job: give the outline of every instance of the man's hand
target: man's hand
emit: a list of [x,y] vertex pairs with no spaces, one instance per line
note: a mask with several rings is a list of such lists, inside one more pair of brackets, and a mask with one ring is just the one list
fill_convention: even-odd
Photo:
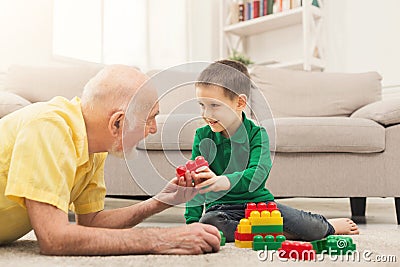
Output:
[[196,174],[197,173],[192,172],[192,176],[194,180],[196,185],[195,187],[196,189],[200,189],[199,193],[203,194],[212,191],[216,192],[230,189],[231,184],[230,183],[229,179],[225,176],[218,176],[207,167],[201,172]]
[[166,204],[171,206],[176,205],[187,202],[193,198],[200,190],[194,187],[193,186],[192,181],[192,177],[188,171],[186,171],[185,175],[180,177],[176,177],[171,180],[164,188],[161,192],[154,197],[156,199]]
[[198,254],[216,252],[220,250],[220,241],[221,237],[217,228],[211,225],[196,223],[175,228],[163,228],[162,232],[158,235],[157,245],[154,252],[156,254]]

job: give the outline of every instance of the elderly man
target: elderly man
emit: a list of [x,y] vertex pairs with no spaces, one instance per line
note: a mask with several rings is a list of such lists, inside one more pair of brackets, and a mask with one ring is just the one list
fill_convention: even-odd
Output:
[[[34,104],[8,115],[0,120],[0,244],[5,244],[18,239],[33,228],[38,239],[41,253],[51,255],[81,255],[138,254],[152,253],[163,254],[196,254],[219,251],[220,235],[214,226],[198,224],[166,229],[148,228],[139,229],[131,228],[145,218],[168,208],[171,203],[179,203],[187,201],[197,193],[191,186],[191,180],[189,172],[181,179],[174,178],[157,197],[126,208],[111,210],[104,210],[105,187],[103,170],[107,152],[121,155],[123,128],[127,141],[123,143],[126,149],[132,148],[142,138],[157,131],[155,118],[158,113],[157,97],[154,89],[138,90],[147,80],[146,76],[134,68],[120,65],[105,68],[86,85],[81,99],[77,98],[70,101],[61,97],[57,97],[48,102]],[[77,224],[68,224],[68,209],[73,209],[77,215]],[[133,113],[127,116],[126,112],[129,102],[133,96]]]

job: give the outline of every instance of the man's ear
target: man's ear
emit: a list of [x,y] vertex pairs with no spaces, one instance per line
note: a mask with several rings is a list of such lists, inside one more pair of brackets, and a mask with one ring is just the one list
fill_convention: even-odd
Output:
[[245,94],[241,94],[238,96],[238,100],[237,107],[238,109],[243,111],[246,107],[247,103],[247,96]]
[[109,120],[108,127],[109,130],[113,137],[114,136],[118,136],[118,135],[122,129],[124,117],[125,117],[125,113],[122,111],[118,111],[114,113],[113,113],[110,118]]

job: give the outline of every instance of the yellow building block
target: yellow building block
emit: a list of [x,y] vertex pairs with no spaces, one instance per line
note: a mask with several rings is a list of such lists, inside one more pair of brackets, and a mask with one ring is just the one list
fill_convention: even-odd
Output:
[[257,211],[252,211],[249,218],[251,225],[282,225],[283,223],[283,218],[281,217],[281,213],[277,210],[275,210],[270,213],[269,211],[262,211],[261,214]]
[[264,221],[263,220],[263,225],[283,225],[283,218],[281,217],[275,217],[277,218],[272,217],[270,218],[269,218]]
[[251,233],[251,228],[252,230],[250,222],[248,219],[241,219],[237,227],[238,234],[239,233]]
[[239,248],[252,248],[253,242],[254,241],[244,241],[236,240],[235,238],[235,246]]
[[281,217],[281,215],[280,211],[276,210],[275,210],[271,212],[270,215],[272,217]]

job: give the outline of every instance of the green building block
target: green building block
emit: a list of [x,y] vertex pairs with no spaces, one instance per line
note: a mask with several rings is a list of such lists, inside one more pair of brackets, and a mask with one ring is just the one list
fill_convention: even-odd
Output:
[[283,225],[252,225],[252,232],[253,234],[264,233],[283,233]]
[[356,246],[353,242],[352,238],[348,237],[340,236],[336,235],[332,235],[320,240],[312,241],[311,244],[312,244],[315,251],[319,254],[323,252],[332,255],[342,255],[346,254],[346,252],[350,251],[354,251],[356,250]]
[[221,237],[220,246],[225,246],[226,241],[226,237],[224,235],[222,231],[219,231]]
[[281,235],[278,235],[275,241],[274,236],[270,235],[265,236],[265,238],[264,238],[260,235],[256,235],[253,239],[253,250],[279,250],[277,249],[281,248],[282,242],[284,242],[286,240],[285,236]]

